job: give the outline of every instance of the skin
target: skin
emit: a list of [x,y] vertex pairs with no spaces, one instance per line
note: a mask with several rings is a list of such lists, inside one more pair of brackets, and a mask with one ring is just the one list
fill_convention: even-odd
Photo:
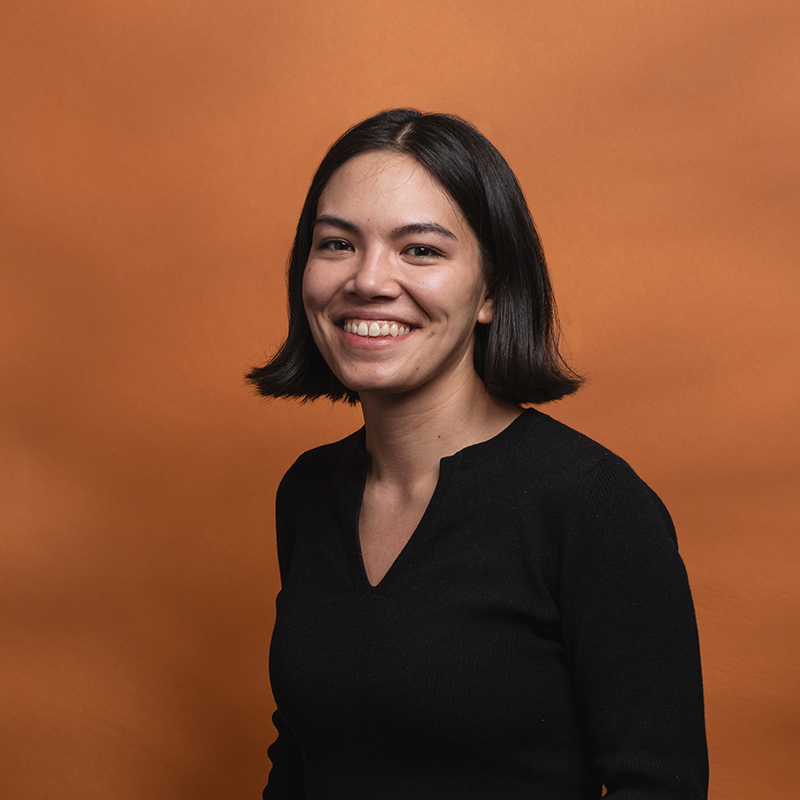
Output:
[[[358,391],[364,415],[370,466],[358,524],[365,570],[371,582],[377,585],[412,535],[437,485],[440,459],[499,434],[520,412],[520,408],[497,401],[486,390],[472,363],[475,325],[491,323],[494,305],[482,273],[477,239],[455,203],[439,184],[417,161],[408,156],[380,151],[361,154],[343,165],[330,180],[319,201],[313,243],[302,281],[304,305],[314,339],[330,368],[347,387]],[[398,336],[362,336],[345,329],[345,324],[387,329],[397,324]]]

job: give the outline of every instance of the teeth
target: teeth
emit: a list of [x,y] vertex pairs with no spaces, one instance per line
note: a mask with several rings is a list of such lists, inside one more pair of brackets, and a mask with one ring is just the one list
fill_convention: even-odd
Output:
[[395,337],[409,333],[411,329],[409,326],[403,326],[396,323],[382,322],[384,323],[362,321],[358,322],[349,320],[344,323],[344,330],[349,333],[364,337],[368,337],[373,338],[390,336]]

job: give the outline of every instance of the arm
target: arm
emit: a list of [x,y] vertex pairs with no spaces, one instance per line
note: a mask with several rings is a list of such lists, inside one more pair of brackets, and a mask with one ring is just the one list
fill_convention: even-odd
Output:
[[[268,778],[268,783],[263,792],[263,800],[305,800],[303,755],[299,744],[284,720],[279,710],[276,710],[272,718],[279,736],[267,750],[273,765]],[[276,528],[278,557],[281,582],[285,583],[290,567],[295,535],[295,521],[290,495],[290,473],[286,473],[279,487],[276,498]]]
[[608,789],[608,800],[706,800],[708,773],[699,649],[695,618],[688,582],[669,515],[654,493],[619,459],[607,458],[593,468],[580,488],[565,536],[562,570],[561,599],[565,645],[575,681],[577,708],[586,729],[597,776]]
[[279,711],[273,714],[273,722],[278,732],[278,737],[268,749],[268,754],[273,764],[268,780],[268,783],[263,792],[263,800],[305,800],[306,796],[304,786],[304,763],[302,753],[296,739],[286,725]]

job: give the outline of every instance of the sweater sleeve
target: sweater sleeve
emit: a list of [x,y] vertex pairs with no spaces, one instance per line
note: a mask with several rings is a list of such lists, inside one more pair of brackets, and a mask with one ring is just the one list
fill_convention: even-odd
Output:
[[[281,715],[280,710],[276,710],[272,719],[278,734],[277,738],[267,751],[272,763],[267,785],[262,793],[263,800],[305,800],[304,777],[304,759],[299,743]],[[276,498],[276,533],[279,568],[282,585],[286,581],[290,567],[295,535],[294,513],[292,509],[290,472],[284,477],[279,486]]]
[[578,712],[584,724],[596,776],[607,788],[609,800],[706,800],[708,771],[699,647],[694,611],[685,569],[678,552],[674,528],[664,505],[621,459],[609,456],[594,466],[584,480],[573,502],[565,535],[561,572],[560,600],[565,648],[574,679]]

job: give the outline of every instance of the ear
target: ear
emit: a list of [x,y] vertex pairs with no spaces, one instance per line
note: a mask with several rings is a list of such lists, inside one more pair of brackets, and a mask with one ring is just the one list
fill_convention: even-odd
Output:
[[482,304],[478,311],[477,318],[477,322],[483,324],[488,324],[492,321],[494,313],[494,298],[489,290],[487,291]]

